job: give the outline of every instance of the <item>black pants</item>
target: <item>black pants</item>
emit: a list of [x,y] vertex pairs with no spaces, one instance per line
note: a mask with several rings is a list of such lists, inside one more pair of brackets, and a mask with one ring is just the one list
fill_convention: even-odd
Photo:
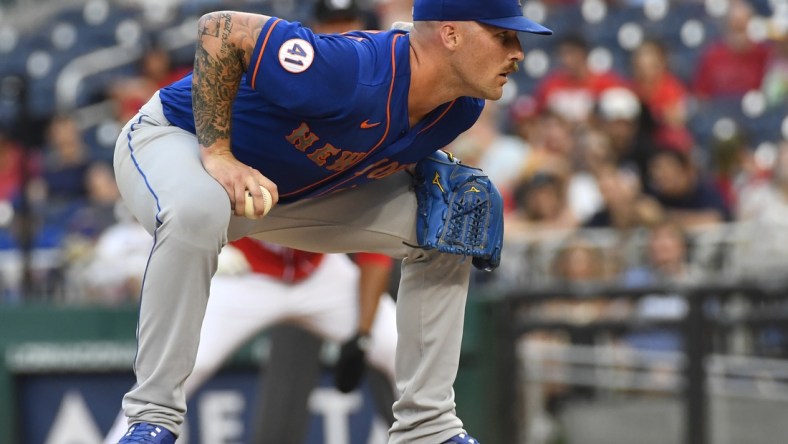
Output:
[[[319,355],[322,347],[322,340],[310,332],[294,325],[282,325],[270,329],[271,344],[270,364],[261,368],[262,382],[259,387],[257,400],[258,416],[255,422],[253,444],[303,444],[307,434],[310,415],[307,405],[310,394],[318,382],[322,366]],[[378,414],[390,425],[394,422],[392,406],[395,400],[391,381],[373,367],[368,367],[365,380],[369,383]]]

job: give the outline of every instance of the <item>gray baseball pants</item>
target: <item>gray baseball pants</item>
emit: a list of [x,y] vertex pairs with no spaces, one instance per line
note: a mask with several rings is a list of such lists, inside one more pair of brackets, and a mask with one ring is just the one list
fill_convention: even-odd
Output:
[[131,423],[146,422],[162,425],[179,435],[186,408],[183,385],[194,364],[210,286],[220,250],[228,241],[249,235],[294,248],[328,253],[365,251],[381,253],[403,259],[397,307],[398,345],[396,355],[396,384],[401,397],[392,405],[396,421],[390,430],[390,443],[438,444],[463,431],[461,421],[456,417],[453,386],[458,366],[471,261],[461,257],[409,247],[416,244],[415,222],[417,205],[408,173],[402,172],[365,185],[324,197],[275,206],[266,217],[256,220],[232,216],[228,197],[222,186],[203,169],[195,135],[171,125],[164,116],[157,93],[122,130],[116,146],[114,162],[117,181],[126,206],[155,238],[142,285],[138,330],[138,349],[134,365],[137,383],[123,398],[123,408]]

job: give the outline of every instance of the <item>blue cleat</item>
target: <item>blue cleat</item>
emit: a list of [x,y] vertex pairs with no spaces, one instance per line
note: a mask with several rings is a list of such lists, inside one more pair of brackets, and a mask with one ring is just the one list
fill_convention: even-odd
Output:
[[466,433],[461,433],[451,438],[442,444],[480,444],[480,442]]
[[127,432],[117,444],[174,444],[176,439],[175,435],[165,428],[148,423],[135,423],[130,426]]

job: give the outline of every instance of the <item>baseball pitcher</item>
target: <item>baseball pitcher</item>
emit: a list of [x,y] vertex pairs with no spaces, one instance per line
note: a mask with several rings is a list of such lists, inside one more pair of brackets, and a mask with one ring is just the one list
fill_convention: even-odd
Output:
[[[389,431],[391,444],[475,443],[455,413],[453,385],[458,368],[470,266],[492,270],[501,258],[501,197],[483,173],[437,152],[476,121],[486,100],[499,100],[508,77],[524,57],[517,31],[549,35],[551,31],[523,17],[519,0],[414,0],[414,29],[322,35],[284,19],[231,11],[210,12],[199,19],[194,73],[158,92],[123,129],[116,144],[115,167],[120,193],[139,221],[153,234],[154,242],[142,289],[135,372],[138,384],[122,399],[131,427],[120,443],[172,443],[180,432],[186,405],[183,385],[194,364],[211,281],[221,248],[230,240],[249,235],[289,247],[318,252],[374,252],[402,259],[396,318],[398,332],[395,371],[399,397],[393,407],[395,422]],[[277,203],[265,217],[243,218],[246,192],[252,193],[257,217],[264,213],[262,185]]]

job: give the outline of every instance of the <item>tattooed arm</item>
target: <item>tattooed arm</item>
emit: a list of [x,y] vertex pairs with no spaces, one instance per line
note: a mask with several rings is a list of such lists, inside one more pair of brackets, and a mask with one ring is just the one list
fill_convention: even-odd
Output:
[[207,14],[201,17],[198,23],[198,39],[193,73],[192,100],[197,139],[201,148],[202,161],[206,169],[226,190],[236,215],[243,215],[246,189],[255,197],[255,205],[258,215],[262,214],[263,205],[262,196],[257,184],[264,186],[271,192],[275,202],[279,200],[276,185],[256,170],[239,162],[230,151],[231,118],[232,104],[237,94],[242,76],[249,64],[258,36],[269,17],[239,12],[222,11]]

